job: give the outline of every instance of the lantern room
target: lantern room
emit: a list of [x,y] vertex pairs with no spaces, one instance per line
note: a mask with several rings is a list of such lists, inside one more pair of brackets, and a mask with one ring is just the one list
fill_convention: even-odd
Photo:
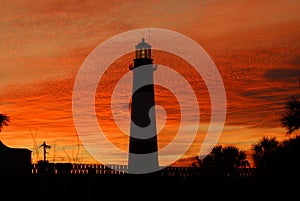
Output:
[[141,39],[143,40],[134,47],[136,48],[135,57],[137,59],[151,59],[151,45],[147,43],[146,43],[144,38]]
[[141,42],[140,42],[136,45],[135,46],[135,55],[134,62],[133,64],[129,64],[129,70],[132,70],[136,68],[142,66],[149,65],[151,64],[153,70],[157,70],[153,67],[153,60],[151,57],[151,48],[152,46],[150,44],[146,43],[144,38],[142,38]]

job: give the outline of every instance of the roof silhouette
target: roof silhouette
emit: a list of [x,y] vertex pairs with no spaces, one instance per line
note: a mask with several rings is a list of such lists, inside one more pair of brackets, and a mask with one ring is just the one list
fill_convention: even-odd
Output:
[[10,150],[24,150],[29,152],[33,152],[32,151],[26,148],[15,148],[9,147],[6,145],[0,140],[0,151],[3,150],[1,151]]
[[146,43],[144,38],[141,39],[143,40],[134,47],[137,49],[150,49],[152,46],[150,44]]

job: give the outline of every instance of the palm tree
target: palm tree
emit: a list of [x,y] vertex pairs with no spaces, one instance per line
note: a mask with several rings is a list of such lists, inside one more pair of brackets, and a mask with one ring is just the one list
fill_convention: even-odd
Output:
[[3,127],[8,125],[9,119],[10,118],[6,115],[2,114],[0,114],[0,133],[2,131]]
[[287,130],[287,134],[291,134],[293,133],[300,128],[300,96],[291,96],[286,103],[285,106],[286,111],[284,115],[282,116],[280,120],[283,127],[285,127]]
[[222,147],[221,145],[216,145],[206,157],[199,161],[201,167],[207,168],[211,168],[222,169],[223,164]]
[[286,176],[288,175],[293,177],[298,176],[299,179],[300,173],[299,171],[300,167],[299,163],[300,159],[300,136],[298,135],[285,140],[281,142],[279,147],[276,152],[276,156],[275,161],[276,163],[277,173],[281,173]]
[[240,167],[250,166],[248,160],[246,159],[246,155],[245,151],[241,150],[237,147],[232,145],[228,145],[223,148],[223,158],[225,170],[227,171],[227,173],[231,174],[235,171],[234,170]]
[[263,136],[258,142],[252,145],[252,151],[254,151],[254,154],[253,152],[252,157],[257,168],[268,168],[272,166],[272,163],[276,149],[278,148],[279,143],[276,138],[275,136],[271,137]]
[[225,145],[227,146],[216,145],[212,150],[203,160],[201,164],[203,168],[212,168],[216,169],[219,173],[219,174],[224,175],[232,174],[236,168],[250,166],[248,161],[246,157],[245,151],[240,150],[240,149],[233,145]]

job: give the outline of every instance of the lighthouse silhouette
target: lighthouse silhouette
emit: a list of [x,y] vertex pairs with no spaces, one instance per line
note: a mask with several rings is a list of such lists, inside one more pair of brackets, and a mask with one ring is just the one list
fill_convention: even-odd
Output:
[[156,65],[153,65],[153,60],[151,56],[151,45],[145,42],[143,37],[142,40],[135,47],[135,57],[133,60],[133,65],[129,66],[129,70],[133,71],[133,81],[131,102],[130,109],[131,120],[130,127],[130,136],[128,162],[128,173],[140,174],[143,173],[150,173],[159,170],[158,153],[157,132],[156,123],[155,102],[153,73],[157,69]]

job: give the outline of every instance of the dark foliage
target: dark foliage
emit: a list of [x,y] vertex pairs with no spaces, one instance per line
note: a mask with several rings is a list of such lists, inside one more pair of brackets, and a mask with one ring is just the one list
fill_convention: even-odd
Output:
[[285,107],[286,111],[280,120],[283,127],[285,127],[287,130],[287,134],[291,134],[293,133],[300,128],[300,96],[291,96],[286,103]]

